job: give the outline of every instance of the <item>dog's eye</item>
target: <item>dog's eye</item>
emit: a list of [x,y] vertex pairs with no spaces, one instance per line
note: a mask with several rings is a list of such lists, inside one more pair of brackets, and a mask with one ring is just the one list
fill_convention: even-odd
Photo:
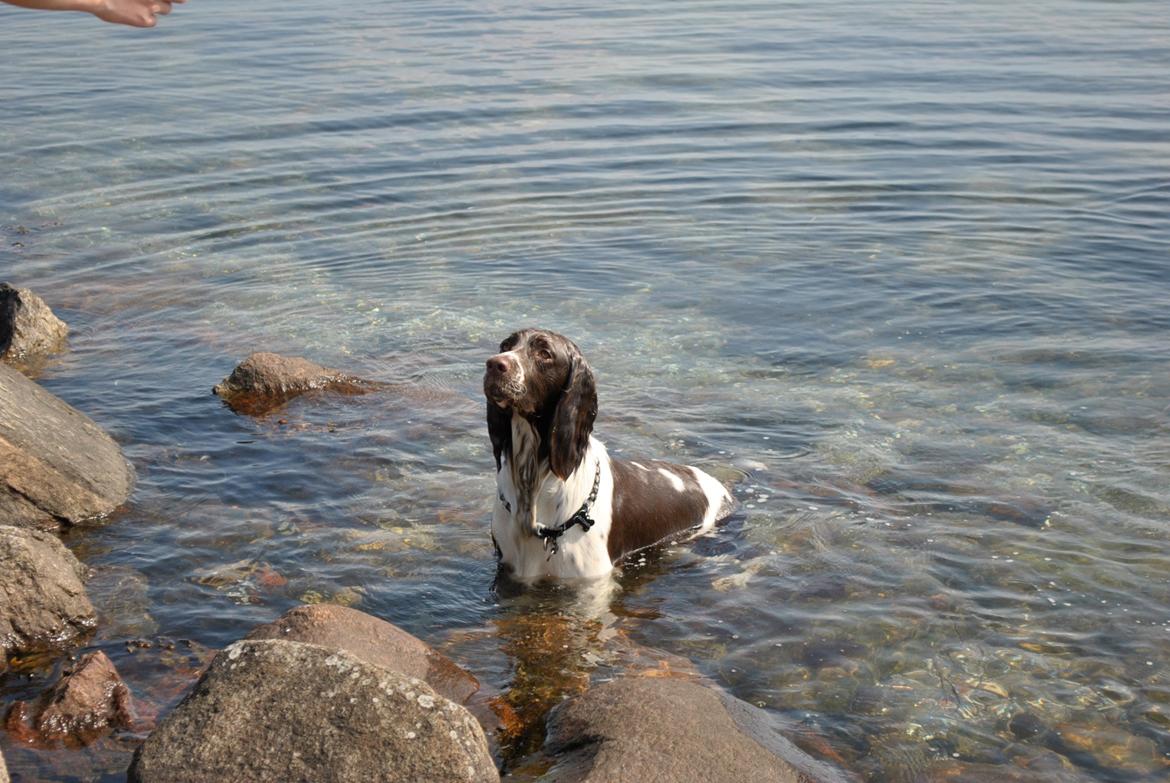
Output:
[[549,349],[545,348],[541,348],[536,351],[537,358],[544,362],[552,361],[553,357],[552,353]]

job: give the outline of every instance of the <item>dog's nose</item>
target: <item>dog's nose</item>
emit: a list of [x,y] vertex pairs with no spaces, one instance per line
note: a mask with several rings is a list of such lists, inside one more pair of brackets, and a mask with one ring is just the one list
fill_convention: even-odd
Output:
[[511,362],[505,355],[501,354],[492,357],[487,360],[486,364],[488,371],[503,375],[508,373],[512,366]]

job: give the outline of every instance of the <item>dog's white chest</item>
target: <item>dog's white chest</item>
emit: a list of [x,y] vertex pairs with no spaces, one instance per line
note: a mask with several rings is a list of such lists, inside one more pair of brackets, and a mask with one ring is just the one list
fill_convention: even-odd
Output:
[[528,581],[544,578],[594,578],[608,575],[614,569],[608,553],[607,541],[612,513],[612,476],[604,446],[592,440],[581,467],[565,482],[549,474],[542,476],[537,483],[532,499],[533,519],[539,525],[554,528],[565,522],[588,500],[596,476],[598,489],[596,497],[588,506],[588,513],[594,524],[587,531],[578,526],[571,527],[556,539],[555,551],[533,532],[528,523],[520,518],[518,489],[513,482],[510,467],[505,460],[497,474],[498,496],[493,510],[492,533],[502,561],[511,568],[517,579]]

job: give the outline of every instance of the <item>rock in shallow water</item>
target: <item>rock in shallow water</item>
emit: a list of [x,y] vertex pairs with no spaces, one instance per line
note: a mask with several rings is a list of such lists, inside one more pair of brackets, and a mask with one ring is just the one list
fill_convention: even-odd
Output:
[[219,653],[193,690],[158,727],[136,753],[128,778],[131,783],[208,783],[232,780],[255,782],[309,780],[321,783],[436,781],[498,781],[482,729],[468,711],[441,696],[421,680],[361,660],[349,654],[314,645],[274,640],[248,640],[235,643]]
[[16,526],[54,529],[63,524],[73,524],[110,513],[129,496],[134,480],[133,470],[114,441],[92,420],[9,367],[0,363],[0,521]]
[[261,415],[277,408],[296,396],[315,390],[327,390],[345,394],[363,394],[378,387],[378,384],[348,375],[336,369],[324,367],[299,357],[288,357],[273,353],[258,352],[252,354],[234,369],[230,375],[213,388],[213,392],[224,400],[233,411],[250,415]]
[[53,687],[33,703],[17,702],[12,707],[4,724],[11,735],[25,742],[48,748],[59,743],[74,746],[86,745],[115,729],[131,729],[134,722],[130,693],[109,658],[99,650],[83,656],[73,671],[67,674]]
[[970,763],[962,761],[952,760],[939,762],[932,765],[913,779],[922,783],[1091,783],[1091,777],[1074,769],[1059,767],[1044,769],[1026,769],[1003,764]]
[[644,783],[651,780],[666,783],[715,780],[774,781],[781,783],[832,783],[848,780],[843,773],[806,755],[780,735],[770,714],[709,687],[677,679],[626,678],[599,685],[557,707],[550,716],[545,753],[557,759],[555,765],[542,780],[547,783]]
[[25,653],[61,649],[93,629],[96,623],[94,607],[89,602],[82,580],[86,570],[53,534],[7,526],[0,526],[0,614],[0,650],[6,649],[8,653]]
[[479,683],[473,676],[417,638],[388,622],[353,609],[331,604],[317,604],[292,608],[275,622],[255,627],[245,639],[275,639],[313,644],[345,652],[367,663],[384,667],[425,681],[439,694],[461,705],[479,689]]
[[144,574],[128,566],[107,565],[92,568],[86,583],[88,594],[98,613],[99,623],[96,640],[123,640],[150,636],[158,632],[158,623],[151,615],[150,585]]
[[0,283],[0,360],[11,363],[23,361],[59,351],[65,342],[68,332],[68,326],[55,316],[42,299],[28,289],[16,288],[6,283]]

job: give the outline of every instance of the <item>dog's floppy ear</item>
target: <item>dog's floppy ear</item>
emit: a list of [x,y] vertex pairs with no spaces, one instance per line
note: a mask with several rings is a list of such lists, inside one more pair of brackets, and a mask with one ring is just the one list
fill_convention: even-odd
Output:
[[569,379],[554,412],[549,440],[549,463],[552,473],[562,480],[566,480],[575,470],[583,458],[593,426],[597,411],[597,396],[595,380],[592,370],[583,358],[578,355],[573,357]]
[[487,411],[486,415],[489,435],[498,472],[501,467],[501,455],[506,450],[510,452],[512,435],[511,422],[512,412],[504,409],[489,400],[487,404]]

